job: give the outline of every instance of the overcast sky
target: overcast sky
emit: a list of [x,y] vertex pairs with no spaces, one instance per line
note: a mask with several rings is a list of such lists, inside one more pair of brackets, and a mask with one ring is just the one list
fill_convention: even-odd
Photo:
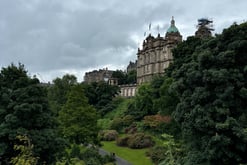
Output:
[[228,27],[234,22],[241,23],[246,20],[247,12],[247,0],[142,0],[0,0],[0,67],[6,67],[12,63],[17,64],[20,62],[24,64],[30,76],[36,75],[43,82],[51,81],[57,77],[61,77],[67,73],[76,75],[79,82],[83,80],[84,73],[95,69],[106,68],[113,70],[118,69],[125,69],[130,60],[136,60],[136,54],[138,46],[144,38],[144,32],[148,30],[149,23],[152,23],[151,33],[155,36],[157,35],[157,25],[159,25],[161,35],[164,36],[170,24],[171,17],[175,16],[176,25],[185,40],[187,36],[194,35],[198,18],[206,17],[214,21],[215,33],[221,33],[223,29]]

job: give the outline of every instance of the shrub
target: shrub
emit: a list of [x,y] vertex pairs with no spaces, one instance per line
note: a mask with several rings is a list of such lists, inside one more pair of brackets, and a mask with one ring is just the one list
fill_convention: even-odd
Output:
[[74,144],[71,146],[70,157],[73,158],[79,158],[80,156],[80,149],[79,145]]
[[110,125],[110,129],[113,129],[119,131],[123,128],[123,120],[120,118],[116,118],[113,120],[112,121]]
[[154,141],[153,141],[151,136],[147,135],[146,135],[143,133],[137,133],[132,135],[131,135],[127,142],[128,143],[128,147],[136,149],[139,149],[153,146],[154,145]]
[[146,116],[144,117],[143,122],[142,129],[146,131],[147,130],[153,132],[151,133],[160,134],[165,133],[170,134],[176,137],[176,138],[180,138],[181,136],[181,131],[180,127],[176,121],[170,116],[163,116],[159,114],[155,115]]
[[154,145],[154,141],[153,141],[151,136],[147,135],[146,135],[143,133],[134,133],[136,134],[132,134],[124,137],[118,138],[117,137],[116,144],[119,146],[126,146],[130,148],[137,149],[139,149],[153,146]]
[[171,121],[171,117],[169,116],[162,116],[158,114],[156,115],[145,116],[143,122],[145,123],[143,124],[151,128],[157,128],[159,125],[164,123],[169,124]]
[[169,164],[185,164],[184,160],[185,152],[185,147],[182,141],[175,141],[174,137],[172,135],[166,134],[162,134],[163,143],[165,158],[160,164],[164,165]]
[[129,136],[127,136],[125,137],[117,138],[116,143],[118,146],[124,146],[124,147],[128,146],[128,144]]
[[134,117],[131,115],[127,115],[123,117],[122,121],[124,126],[130,126],[134,121]]
[[116,140],[118,136],[118,132],[115,130],[102,130],[104,131],[100,131],[99,136],[100,140],[108,141],[112,141]]
[[125,127],[127,127],[131,125],[134,121],[134,117],[130,115],[127,115],[121,118],[118,117],[118,118],[113,119],[110,125],[111,130],[112,129],[116,129],[114,130],[120,131]]
[[133,134],[137,132],[137,126],[134,122],[133,124],[126,128],[125,128],[124,132],[127,134]]
[[111,119],[105,118],[103,119],[98,119],[97,123],[98,127],[102,129],[103,130],[105,130],[110,129]]
[[166,147],[162,146],[157,146],[152,148],[147,152],[147,156],[149,156],[154,164],[158,164],[162,162],[166,157],[167,156],[166,153]]

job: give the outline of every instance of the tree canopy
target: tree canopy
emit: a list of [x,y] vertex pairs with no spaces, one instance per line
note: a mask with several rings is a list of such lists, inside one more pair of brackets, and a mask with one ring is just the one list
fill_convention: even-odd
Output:
[[175,91],[179,99],[174,115],[176,120],[181,124],[188,148],[188,155],[186,160],[187,164],[238,164],[247,162],[246,156],[247,152],[247,110],[246,112],[247,103],[247,23],[239,25],[234,25],[229,28],[224,30],[222,34],[215,37],[204,40],[192,37],[178,46],[174,51],[174,63],[168,70],[168,74],[174,78],[171,88]]
[[28,136],[34,145],[33,150],[35,157],[39,157],[39,163],[45,162],[50,163],[54,162],[56,154],[61,148],[62,142],[56,135],[54,128],[54,119],[48,105],[46,89],[40,85],[38,79],[34,78],[30,78],[27,74],[27,72],[22,64],[18,66],[12,64],[6,68],[2,68],[0,75],[0,145],[0,161],[5,163],[9,162],[11,157],[15,157],[18,153],[13,150],[14,145],[18,145],[18,141],[15,140],[18,135],[23,135]]
[[61,110],[62,106],[66,103],[69,91],[70,91],[71,87],[77,84],[77,80],[75,76],[73,75],[66,74],[61,78],[57,78],[53,80],[53,84],[48,87],[48,91],[49,105],[51,106],[51,110],[57,115],[60,110]]
[[72,86],[71,90],[68,95],[68,99],[60,112],[58,117],[60,125],[60,128],[62,135],[72,143],[80,144],[83,143],[96,143],[97,141],[98,128],[97,125],[97,116],[96,111],[92,106],[88,104],[88,100],[87,99],[84,95],[82,86],[81,85],[77,85],[73,87]]
[[119,91],[119,87],[118,86],[110,85],[104,82],[93,82],[95,83],[87,84],[83,84],[84,93],[85,95],[88,99],[89,104],[94,106],[98,112],[102,115],[104,115],[104,113],[102,110],[105,106],[111,102],[113,98],[117,95]]

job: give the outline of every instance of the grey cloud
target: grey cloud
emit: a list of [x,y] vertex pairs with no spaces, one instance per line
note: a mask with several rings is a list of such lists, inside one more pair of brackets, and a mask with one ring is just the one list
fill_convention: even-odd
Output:
[[193,35],[196,29],[195,26],[198,18],[206,16],[214,19],[216,31],[219,32],[224,28],[230,25],[234,20],[239,21],[243,20],[246,13],[245,7],[247,2],[242,0],[237,3],[232,0],[224,0],[216,2],[212,0],[204,0],[200,1],[192,0],[187,1],[173,0],[158,0],[154,1],[132,0],[128,0],[122,1],[118,0],[83,0],[34,0],[30,1],[26,0],[0,0],[0,61],[1,67],[9,65],[12,62],[20,62],[24,63],[31,74],[39,73],[48,81],[66,72],[72,72],[76,74],[81,81],[83,76],[82,73],[91,69],[109,66],[116,68],[119,66],[126,66],[130,60],[135,60],[138,42],[142,42],[144,32],[148,30],[148,24],[152,21],[152,33],[156,35],[157,31],[155,28],[159,23],[161,36],[164,36],[167,29],[170,23],[171,16],[175,16],[176,24],[183,36]]

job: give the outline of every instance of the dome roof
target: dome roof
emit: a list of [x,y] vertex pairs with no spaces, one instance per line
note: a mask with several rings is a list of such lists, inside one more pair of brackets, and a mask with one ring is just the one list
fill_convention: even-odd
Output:
[[167,33],[172,33],[179,32],[177,28],[174,26],[170,26],[167,31]]
[[173,17],[172,16],[171,24],[167,31],[167,33],[174,33],[179,32],[176,26],[175,27],[175,22]]

